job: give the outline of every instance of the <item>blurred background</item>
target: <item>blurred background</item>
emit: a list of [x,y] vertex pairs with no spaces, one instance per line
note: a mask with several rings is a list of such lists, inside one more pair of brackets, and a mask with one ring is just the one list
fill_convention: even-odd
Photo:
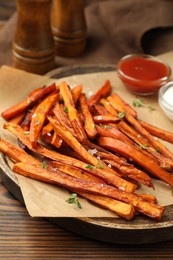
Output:
[[[173,50],[173,0],[149,0],[145,1],[141,0],[84,0],[85,6],[85,14],[87,26],[87,44],[85,52],[77,58],[66,59],[61,57],[56,57],[56,63],[58,67],[60,66],[76,64],[82,64],[115,63],[124,55],[131,53],[145,53],[154,55],[158,55]],[[11,51],[12,47],[12,43],[16,27],[17,14],[16,13],[16,0],[0,0],[0,66],[4,64],[11,65],[11,59],[12,55]]]
[[11,15],[15,12],[16,8],[16,1],[14,0],[0,0],[0,24],[1,28],[3,26],[5,21],[8,20]]

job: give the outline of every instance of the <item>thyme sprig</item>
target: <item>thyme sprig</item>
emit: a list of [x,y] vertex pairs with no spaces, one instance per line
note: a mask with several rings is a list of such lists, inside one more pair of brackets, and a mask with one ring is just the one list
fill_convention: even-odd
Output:
[[151,111],[155,111],[156,109],[151,105],[147,106],[149,107],[145,106],[145,105],[142,99],[138,98],[134,99],[136,100],[133,100],[132,104],[134,107],[138,107],[138,108],[142,107],[146,107]]
[[41,165],[43,169],[47,169],[47,165],[46,161],[42,161],[42,164]]
[[121,119],[124,118],[125,114],[125,111],[122,111],[118,113],[118,117]]
[[80,202],[77,196],[79,196],[75,193],[72,193],[66,200],[67,203],[76,205],[77,207],[81,209],[82,207]]
[[96,168],[104,169],[104,164],[100,162],[99,162],[95,165],[88,164],[84,167],[90,170],[93,169],[98,169]]

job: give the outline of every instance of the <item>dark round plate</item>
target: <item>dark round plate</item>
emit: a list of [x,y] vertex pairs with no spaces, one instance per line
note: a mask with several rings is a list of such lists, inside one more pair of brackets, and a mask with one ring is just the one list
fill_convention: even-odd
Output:
[[[138,215],[133,220],[127,221],[121,219],[113,218],[49,218],[49,220],[67,229],[84,236],[94,239],[107,242],[122,244],[140,244],[158,242],[173,239],[173,205],[167,206],[162,220],[158,222],[147,217]],[[56,69],[48,73],[47,75],[56,79],[64,77],[73,75],[91,73],[105,71],[115,71],[115,65],[109,64],[107,65],[93,65],[73,66]],[[1,178],[3,183],[7,188],[20,202],[24,203],[21,191],[16,178],[13,173],[8,166],[8,164],[4,154],[0,154],[0,158],[1,172],[0,170]]]

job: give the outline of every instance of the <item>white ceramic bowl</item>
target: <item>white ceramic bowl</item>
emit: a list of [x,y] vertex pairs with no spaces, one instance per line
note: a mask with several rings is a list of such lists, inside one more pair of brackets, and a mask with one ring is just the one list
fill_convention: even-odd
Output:
[[173,81],[170,81],[160,88],[159,93],[158,101],[160,106],[168,118],[173,121]]

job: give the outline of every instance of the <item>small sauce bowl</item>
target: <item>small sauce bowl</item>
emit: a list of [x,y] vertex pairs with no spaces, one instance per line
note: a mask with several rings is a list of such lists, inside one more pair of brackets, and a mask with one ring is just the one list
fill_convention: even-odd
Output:
[[173,81],[171,81],[169,82],[160,88],[158,98],[158,102],[160,106],[168,118],[173,121]]
[[130,54],[123,57],[122,57],[118,63],[117,70],[119,78],[121,79],[127,89],[135,94],[144,96],[153,94],[158,91],[160,87],[164,85],[169,79],[171,74],[171,70],[169,66],[165,63],[159,59],[150,55],[140,54]]

